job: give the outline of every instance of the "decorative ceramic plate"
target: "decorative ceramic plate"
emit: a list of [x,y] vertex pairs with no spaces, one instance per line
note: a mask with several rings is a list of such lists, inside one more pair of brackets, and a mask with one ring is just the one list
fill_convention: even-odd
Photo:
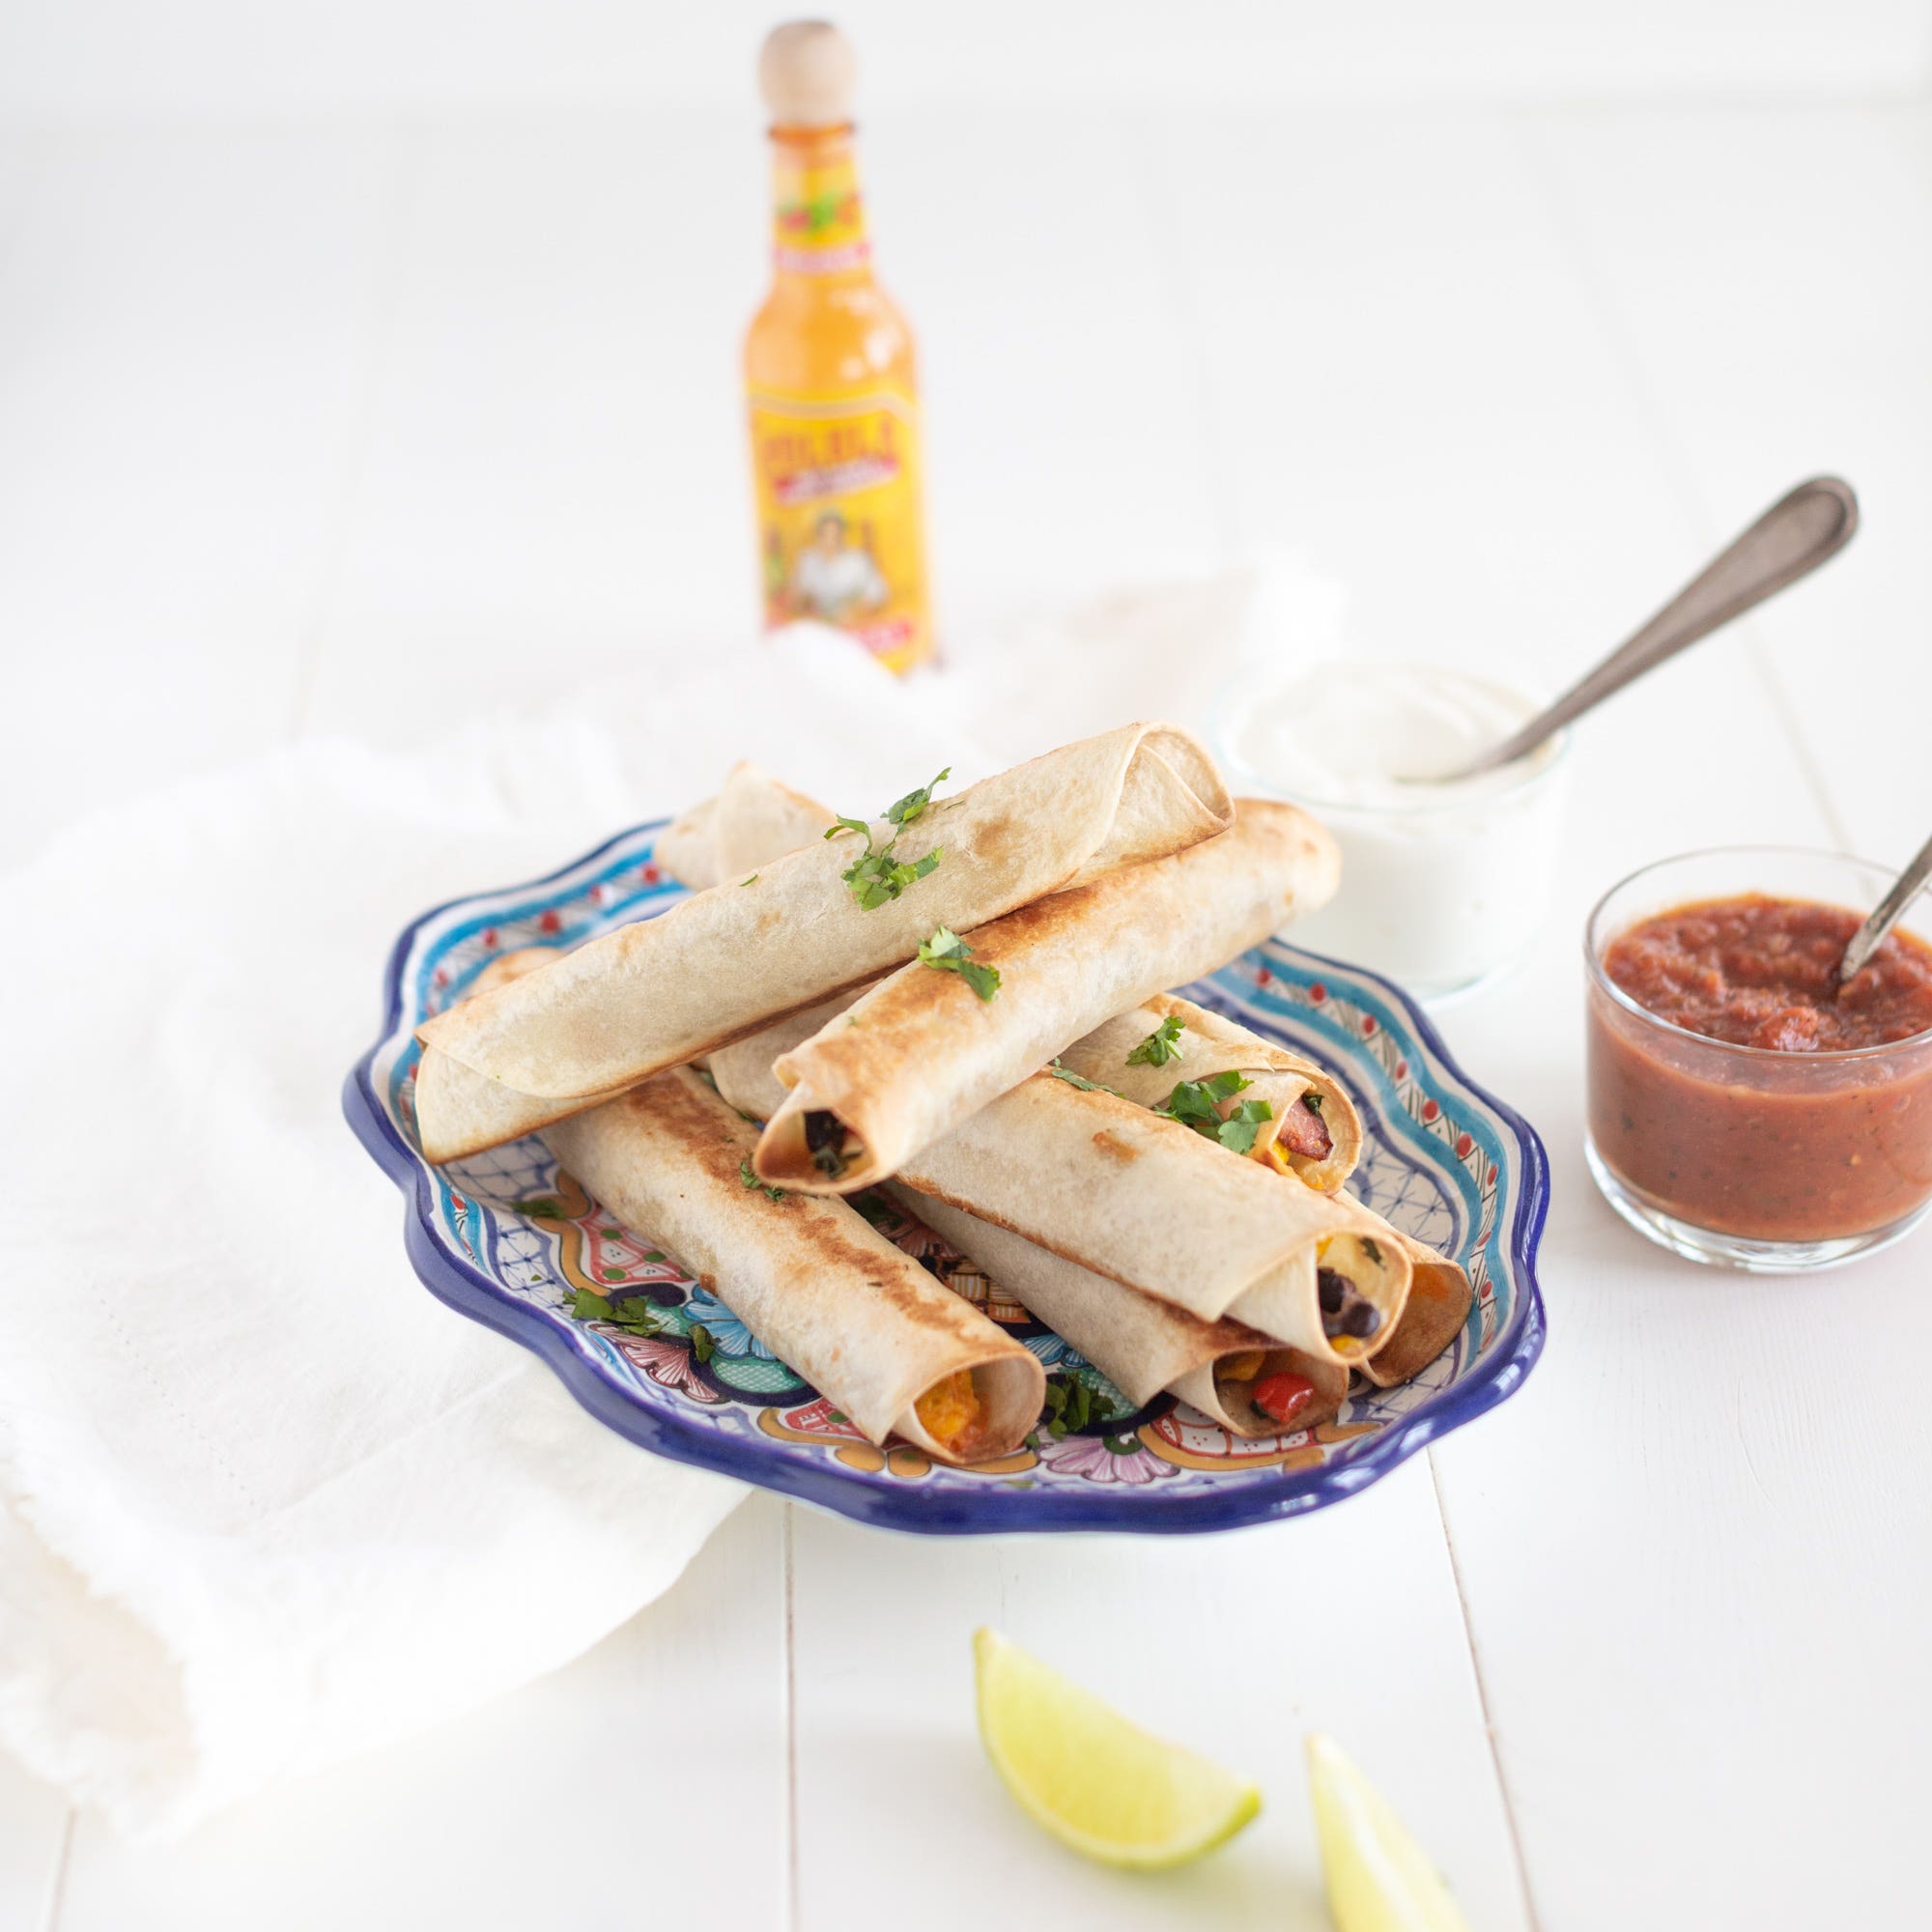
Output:
[[1477,1291],[1463,1333],[1410,1383],[1353,1394],[1333,1423],[1263,1440],[1240,1439],[1167,1397],[1135,1410],[1094,1367],[937,1238],[880,1198],[858,1197],[868,1217],[1037,1353],[1054,1380],[1052,1416],[1015,1456],[967,1470],[934,1464],[905,1444],[879,1451],[754,1339],[722,1300],[704,1293],[644,1231],[624,1228],[584,1195],[534,1137],[440,1169],[422,1161],[413,1130],[414,1026],[455,1001],[497,952],[541,942],[567,946],[672,906],[685,893],[653,863],[658,823],[627,832],[547,879],[452,902],[418,919],[399,939],[387,968],[384,1034],[347,1078],[344,1109],[360,1141],[406,1195],[406,1247],[417,1274],[439,1298],[536,1351],[592,1415],[647,1449],[895,1529],[946,1534],[1081,1529],[1169,1533],[1227,1528],[1319,1508],[1362,1490],[1432,1440],[1506,1399],[1537,1361],[1546,1328],[1533,1264],[1548,1203],[1547,1156],[1528,1123],[1463,1075],[1414,1004],[1379,977],[1271,941],[1182,992],[1328,1065],[1352,1091],[1368,1136],[1352,1186],[1393,1223],[1463,1261]]

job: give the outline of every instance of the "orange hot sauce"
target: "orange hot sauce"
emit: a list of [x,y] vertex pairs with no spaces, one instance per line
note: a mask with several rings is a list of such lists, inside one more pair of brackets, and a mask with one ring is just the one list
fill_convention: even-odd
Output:
[[807,617],[837,626],[895,670],[904,671],[933,657],[923,509],[922,452],[913,341],[909,327],[874,276],[855,165],[851,103],[855,64],[849,43],[830,23],[799,20],[774,29],[760,58],[760,81],[773,122],[774,280],[747,336],[745,359],[765,628]]

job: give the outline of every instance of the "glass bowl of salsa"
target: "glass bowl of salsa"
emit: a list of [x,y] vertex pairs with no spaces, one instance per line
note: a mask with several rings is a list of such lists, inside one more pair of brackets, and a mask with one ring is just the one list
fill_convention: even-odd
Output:
[[[1932,948],[1902,924],[1857,978],[1838,990],[1835,968],[1846,943],[1895,876],[1882,867],[1830,853],[1765,847],[1708,851],[1663,861],[1630,876],[1600,900],[1586,926],[1586,1159],[1606,1199],[1638,1231],[1689,1259],[1766,1273],[1830,1266],[1891,1243],[1921,1219],[1932,1197]],[[1906,921],[1925,916],[1923,893]]]

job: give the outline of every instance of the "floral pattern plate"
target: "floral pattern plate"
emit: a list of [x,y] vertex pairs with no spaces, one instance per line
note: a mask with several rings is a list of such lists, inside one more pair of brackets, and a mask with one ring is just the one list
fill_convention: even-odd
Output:
[[457,999],[497,952],[533,944],[570,945],[670,907],[685,894],[653,861],[658,823],[629,831],[546,879],[451,902],[421,917],[401,935],[387,968],[384,1034],[349,1073],[343,1099],[350,1125],[406,1196],[406,1248],[418,1276],[439,1298],[539,1353],[591,1414],[643,1447],[883,1526],[937,1534],[1062,1530],[1206,1531],[1303,1513],[1354,1494],[1436,1437],[1501,1402],[1520,1384],[1542,1350],[1546,1321],[1533,1267],[1549,1194],[1545,1150],[1524,1120],[1465,1077],[1409,998],[1378,976],[1270,941],[1184,992],[1330,1066],[1351,1089],[1368,1134],[1353,1186],[1390,1220],[1467,1265],[1478,1293],[1464,1332],[1409,1384],[1354,1394],[1334,1423],[1264,1440],[1240,1440],[1168,1397],[1134,1411],[1099,1372],[931,1234],[879,1198],[859,1197],[861,1211],[1037,1352],[1049,1373],[1049,1406],[1029,1444],[1008,1460],[964,1470],[935,1464],[905,1444],[877,1449],[758,1343],[719,1298],[704,1293],[644,1231],[623,1228],[585,1196],[533,1137],[439,1170],[421,1160],[413,1130],[414,1026]]

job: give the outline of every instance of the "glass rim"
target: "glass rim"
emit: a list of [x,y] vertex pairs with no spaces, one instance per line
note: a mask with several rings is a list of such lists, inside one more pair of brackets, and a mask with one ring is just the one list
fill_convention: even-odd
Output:
[[[1685,1027],[1642,1006],[1606,975],[1596,943],[1597,926],[1610,901],[1627,888],[1666,867],[1705,860],[1753,857],[1822,860],[1837,865],[1861,867],[1884,878],[1896,875],[1894,869],[1826,848],[1773,843],[1702,847],[1646,863],[1612,885],[1594,903],[1584,923],[1583,948],[1590,982],[1625,1011],[1662,1032],[1721,1055],[1734,1056],[1749,1064],[1775,1063],[1786,1065],[1839,1065],[1898,1054],[1932,1042],[1932,1026],[1896,1040],[1856,1047],[1824,1048],[1797,1053],[1719,1039]],[[1930,885],[1916,895],[1907,909],[1918,906],[1932,890]]]
[[[1218,762],[1248,785],[1317,810],[1404,822],[1453,811],[1476,811],[1511,803],[1552,779],[1567,763],[1575,737],[1574,725],[1562,727],[1529,757],[1543,760],[1529,765],[1505,788],[1450,801],[1421,797],[1413,804],[1368,804],[1330,797],[1311,788],[1295,786],[1268,778],[1234,751],[1228,724],[1235,708],[1245,695],[1281,687],[1293,679],[1265,682],[1250,669],[1238,669],[1221,684],[1210,704],[1208,723],[1210,746]],[[1362,661],[1379,668],[1454,677],[1521,696],[1513,689],[1451,667],[1395,658],[1371,658]]]

